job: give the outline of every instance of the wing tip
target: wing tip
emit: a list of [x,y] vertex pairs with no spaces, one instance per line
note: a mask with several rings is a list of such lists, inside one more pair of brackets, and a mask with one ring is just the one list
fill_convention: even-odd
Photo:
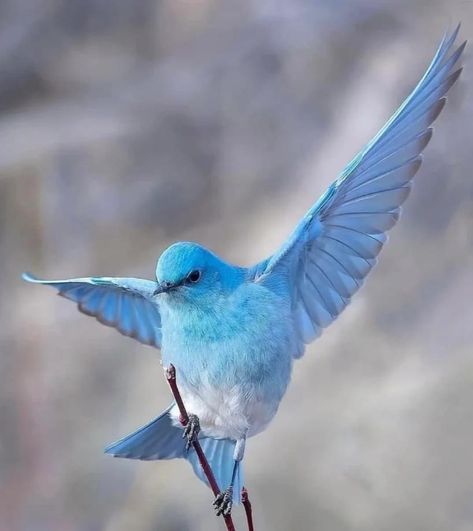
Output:
[[443,39],[441,45],[446,50],[450,48],[455,42],[457,38],[462,25],[462,21],[458,21],[457,25],[454,28],[450,34],[450,30],[448,29],[445,31]]
[[430,125],[436,121],[440,114],[443,110],[445,106],[447,101],[447,97],[443,96],[438,100],[437,104],[434,104],[435,109],[433,114],[431,123],[428,125]]
[[468,43],[468,39],[466,39],[458,46],[457,51],[458,55],[461,56],[464,50]]
[[22,280],[32,283],[40,283],[45,282],[31,273],[29,272],[23,272],[21,275]]
[[452,43],[455,42],[456,39],[458,35],[462,25],[462,21],[460,19],[457,23],[457,24],[452,32],[451,39],[452,39]]
[[465,67],[461,66],[453,72],[449,77],[455,82],[461,74],[463,70],[463,68]]
[[450,89],[457,81],[461,74],[463,70],[463,66],[460,66],[460,67],[450,74],[446,80],[447,90],[451,90]]

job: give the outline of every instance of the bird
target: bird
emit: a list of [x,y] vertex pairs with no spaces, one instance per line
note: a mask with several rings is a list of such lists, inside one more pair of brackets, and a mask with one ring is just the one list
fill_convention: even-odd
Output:
[[174,402],[151,422],[107,447],[105,453],[118,457],[146,460],[187,459],[200,479],[206,481],[191,443],[198,439],[213,471],[220,490],[214,502],[217,514],[229,515],[233,505],[239,502],[244,480],[242,463],[247,439],[265,430],[275,415],[289,384],[294,361],[303,356],[306,346],[313,341],[338,317],[361,287],[387,240],[387,233],[398,221],[402,205],[410,193],[413,178],[421,165],[422,153],[432,137],[432,124],[445,106],[447,92],[457,80],[462,69],[457,64],[466,44],[454,45],[460,30],[459,24],[454,31],[445,34],[427,70],[411,93],[373,139],[359,152],[302,218],[291,234],[275,253],[249,268],[231,264],[196,242],[176,242],[159,256],[153,280],[110,277],[86,277],[63,280],[41,280],[28,273],[22,275],[26,281],[55,287],[60,295],[77,303],[80,311],[132,338],[161,350],[162,362],[165,367],[173,365],[179,377],[180,390],[190,421],[184,429],[179,421],[179,410]]

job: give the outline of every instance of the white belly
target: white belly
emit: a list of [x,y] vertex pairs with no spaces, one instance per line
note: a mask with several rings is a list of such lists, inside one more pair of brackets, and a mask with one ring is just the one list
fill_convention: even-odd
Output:
[[[242,388],[238,386],[226,390],[205,385],[197,391],[188,387],[180,381],[179,387],[184,403],[188,412],[197,415],[200,421],[202,435],[218,438],[228,438],[237,440],[245,436],[250,437],[264,430],[276,413],[280,400],[273,401],[263,400],[259,397],[254,395],[249,397],[244,393]],[[179,422],[179,412],[177,406],[172,409],[171,414],[177,425]]]

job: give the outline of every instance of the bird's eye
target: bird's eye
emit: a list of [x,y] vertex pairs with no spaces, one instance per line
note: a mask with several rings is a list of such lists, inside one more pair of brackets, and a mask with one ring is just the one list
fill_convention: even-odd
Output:
[[192,270],[187,277],[187,280],[191,283],[196,283],[200,280],[201,276],[201,272],[198,270]]

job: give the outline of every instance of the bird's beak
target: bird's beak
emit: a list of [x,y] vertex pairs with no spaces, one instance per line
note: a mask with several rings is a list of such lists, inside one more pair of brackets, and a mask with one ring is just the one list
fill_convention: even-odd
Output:
[[159,295],[160,294],[165,293],[176,287],[176,284],[168,281],[162,281],[164,282],[158,283],[157,289],[153,292],[153,296]]

